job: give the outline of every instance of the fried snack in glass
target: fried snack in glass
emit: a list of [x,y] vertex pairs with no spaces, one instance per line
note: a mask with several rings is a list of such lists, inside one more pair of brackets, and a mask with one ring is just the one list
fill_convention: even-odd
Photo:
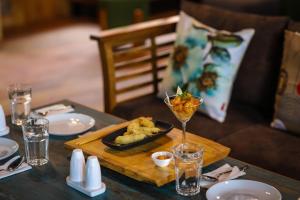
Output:
[[182,124],[182,130],[183,136],[182,143],[186,143],[186,124],[191,118],[197,110],[199,106],[203,103],[203,99],[201,97],[197,97],[193,96],[189,93],[186,92],[180,95],[176,95],[169,97],[165,97],[164,101],[168,106],[176,117]]

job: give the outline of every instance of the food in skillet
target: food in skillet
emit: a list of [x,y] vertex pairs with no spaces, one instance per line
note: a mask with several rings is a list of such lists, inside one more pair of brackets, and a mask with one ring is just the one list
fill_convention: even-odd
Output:
[[154,122],[149,118],[144,117],[140,117],[140,118],[134,120],[128,125],[127,130],[122,136],[120,136],[116,137],[115,142],[115,143],[120,144],[127,144],[142,140],[146,137],[150,137],[160,131],[160,129],[156,127],[155,126]]

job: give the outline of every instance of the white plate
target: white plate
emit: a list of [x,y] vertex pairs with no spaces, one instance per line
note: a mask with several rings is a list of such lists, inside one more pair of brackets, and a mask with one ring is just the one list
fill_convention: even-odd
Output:
[[65,113],[63,114],[52,115],[47,117],[46,117],[49,121],[49,134],[53,135],[62,136],[66,136],[73,135],[85,132],[91,128],[95,125],[95,120],[91,117],[87,115],[76,113]]
[[264,183],[255,181],[247,180],[229,180],[231,181],[226,181],[216,184],[209,189],[208,190],[206,194],[207,199],[210,200],[281,200],[281,195],[279,191],[275,188],[274,187]]
[[0,138],[0,160],[2,160],[10,156],[16,152],[17,152],[17,151],[19,147],[19,145],[13,140],[5,138]]

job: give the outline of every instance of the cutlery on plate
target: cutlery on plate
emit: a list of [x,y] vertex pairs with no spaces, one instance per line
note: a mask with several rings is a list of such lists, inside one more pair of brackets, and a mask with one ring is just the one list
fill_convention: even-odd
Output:
[[[233,168],[230,170],[228,170],[218,174],[216,176],[204,175],[203,173],[202,177],[204,180],[211,181],[218,181],[218,178],[223,175],[226,174],[231,173]],[[248,169],[250,167],[247,165],[240,167],[239,168],[240,171],[244,171]]]
[[11,163],[12,163],[19,158],[20,158],[19,154],[18,156],[16,156],[12,158],[2,165],[0,167],[0,171],[7,170]]
[[8,151],[6,150],[4,150],[0,152],[0,157],[3,157],[7,155],[8,153]]
[[42,112],[38,112],[36,113],[42,116],[46,116],[49,114],[47,113],[58,111],[64,110],[70,108],[68,107],[73,108],[73,105],[68,105],[70,106],[65,106],[60,108],[56,108],[50,109],[46,111]]
[[23,164],[25,159],[24,160],[24,156],[22,156],[20,157],[15,160],[8,166],[7,170],[11,172],[12,171],[16,170],[17,169]]

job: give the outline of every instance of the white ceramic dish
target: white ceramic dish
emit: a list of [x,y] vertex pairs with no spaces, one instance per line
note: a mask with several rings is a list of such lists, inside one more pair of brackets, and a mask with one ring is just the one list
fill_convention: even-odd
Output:
[[76,113],[65,113],[63,114],[52,115],[47,117],[46,117],[49,121],[49,134],[53,135],[62,136],[68,136],[82,133],[88,130],[94,126],[95,124],[95,120],[91,117],[87,115]]
[[206,196],[208,200],[281,200],[282,198],[280,192],[275,188],[274,187],[264,183],[255,181],[247,180],[229,180],[231,181],[226,181],[216,184],[209,189],[206,193]]
[[83,186],[84,185],[83,182],[75,182],[71,181],[69,175],[66,179],[67,185],[68,185],[73,188],[91,197],[94,197],[103,193],[106,191],[106,185],[102,182],[100,187],[96,189],[91,189],[93,190],[88,189]]
[[[151,155],[151,157],[153,161],[156,165],[160,167],[164,167],[168,166],[173,158],[173,154],[169,152],[165,151],[160,151],[162,152],[156,152]],[[157,158],[160,156],[167,156],[168,158],[169,159],[165,159],[161,160]]]
[[0,138],[0,160],[2,160],[14,154],[19,149],[19,145],[13,140],[5,138]]

